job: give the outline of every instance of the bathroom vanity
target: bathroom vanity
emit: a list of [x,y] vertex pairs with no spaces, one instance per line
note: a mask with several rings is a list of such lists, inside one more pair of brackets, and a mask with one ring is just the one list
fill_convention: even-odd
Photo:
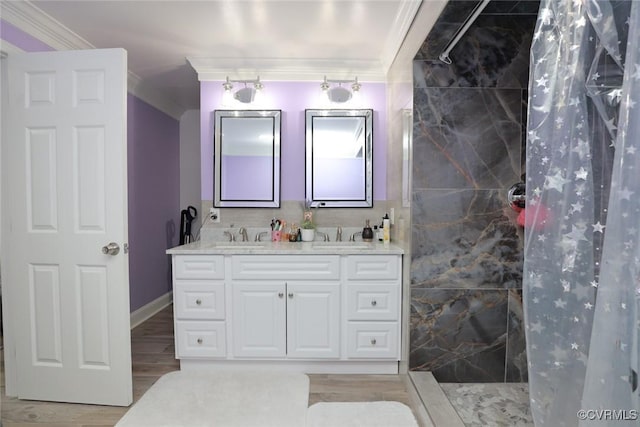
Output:
[[345,242],[341,243],[319,242],[290,243],[282,242],[196,242],[167,250],[172,255],[176,357],[180,359],[181,369],[204,367],[265,367],[311,373],[397,373],[400,356],[400,339],[402,250],[396,246],[377,243]]

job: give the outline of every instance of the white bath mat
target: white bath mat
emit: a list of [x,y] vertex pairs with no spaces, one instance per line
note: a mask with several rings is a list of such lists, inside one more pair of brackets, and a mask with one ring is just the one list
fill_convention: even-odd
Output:
[[399,402],[389,401],[382,401],[378,402],[323,402],[314,404],[308,408],[306,427],[418,427],[418,423],[409,407]]
[[296,427],[304,426],[309,394],[309,378],[303,374],[267,372],[209,372],[177,371],[166,374],[160,378],[123,417],[116,425],[116,427]]

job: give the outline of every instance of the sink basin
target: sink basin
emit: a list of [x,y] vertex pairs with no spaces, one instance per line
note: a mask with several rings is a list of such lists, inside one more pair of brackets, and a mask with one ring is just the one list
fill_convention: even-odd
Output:
[[256,244],[245,242],[230,242],[226,243],[217,243],[213,246],[218,249],[260,249],[265,247],[265,244],[256,243]]
[[373,247],[367,243],[353,242],[317,242],[312,244],[312,247],[318,249],[334,250],[355,249],[369,249]]

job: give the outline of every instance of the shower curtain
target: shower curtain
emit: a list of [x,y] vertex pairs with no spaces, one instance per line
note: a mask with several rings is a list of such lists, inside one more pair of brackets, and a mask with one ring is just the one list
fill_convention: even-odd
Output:
[[536,426],[636,426],[640,424],[640,400],[637,382],[639,337],[640,271],[640,1],[576,0],[542,0],[532,44],[528,110],[526,168],[527,196],[523,285],[531,409]]

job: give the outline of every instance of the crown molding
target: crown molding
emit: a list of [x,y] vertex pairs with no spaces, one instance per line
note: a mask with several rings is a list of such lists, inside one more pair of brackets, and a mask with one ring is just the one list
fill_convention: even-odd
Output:
[[0,39],[0,57],[4,58],[10,56],[11,54],[20,53],[24,52],[24,50],[4,40]]
[[79,35],[72,31],[30,2],[25,0],[3,2],[2,7],[2,18],[8,22],[41,41],[56,50],[68,50],[91,49],[96,47]]
[[128,70],[128,92],[154,107],[155,108],[177,120],[180,120],[181,116],[187,110],[184,106],[179,105],[161,93],[156,89],[151,87],[147,84],[136,74]]
[[234,79],[255,78],[258,74],[261,80],[282,81],[319,81],[326,75],[333,79],[352,79],[357,76],[359,81],[383,82],[386,78],[386,72],[380,61],[349,59],[341,60],[298,58],[285,59],[271,58],[217,58],[187,57],[188,61],[197,73],[199,81],[211,81],[224,80],[228,75]]
[[423,2],[418,9],[411,24],[393,61],[388,70],[389,76],[393,75],[393,80],[413,81],[413,70],[412,63],[414,58],[422,45],[427,38],[430,31],[447,4],[448,0],[430,0],[427,2]]
[[414,20],[422,4],[422,0],[403,0],[394,21],[392,25],[394,29],[383,47],[381,58],[383,68],[385,72],[388,72],[396,56],[403,44],[406,35],[411,27]]
[[[27,0],[18,1],[2,1],[2,18],[26,33],[36,38],[56,50],[72,50],[97,49],[94,45],[77,34]],[[179,120],[185,108],[163,95],[156,89],[142,83],[142,79],[135,73],[128,71],[128,91],[135,96],[175,119]]]

